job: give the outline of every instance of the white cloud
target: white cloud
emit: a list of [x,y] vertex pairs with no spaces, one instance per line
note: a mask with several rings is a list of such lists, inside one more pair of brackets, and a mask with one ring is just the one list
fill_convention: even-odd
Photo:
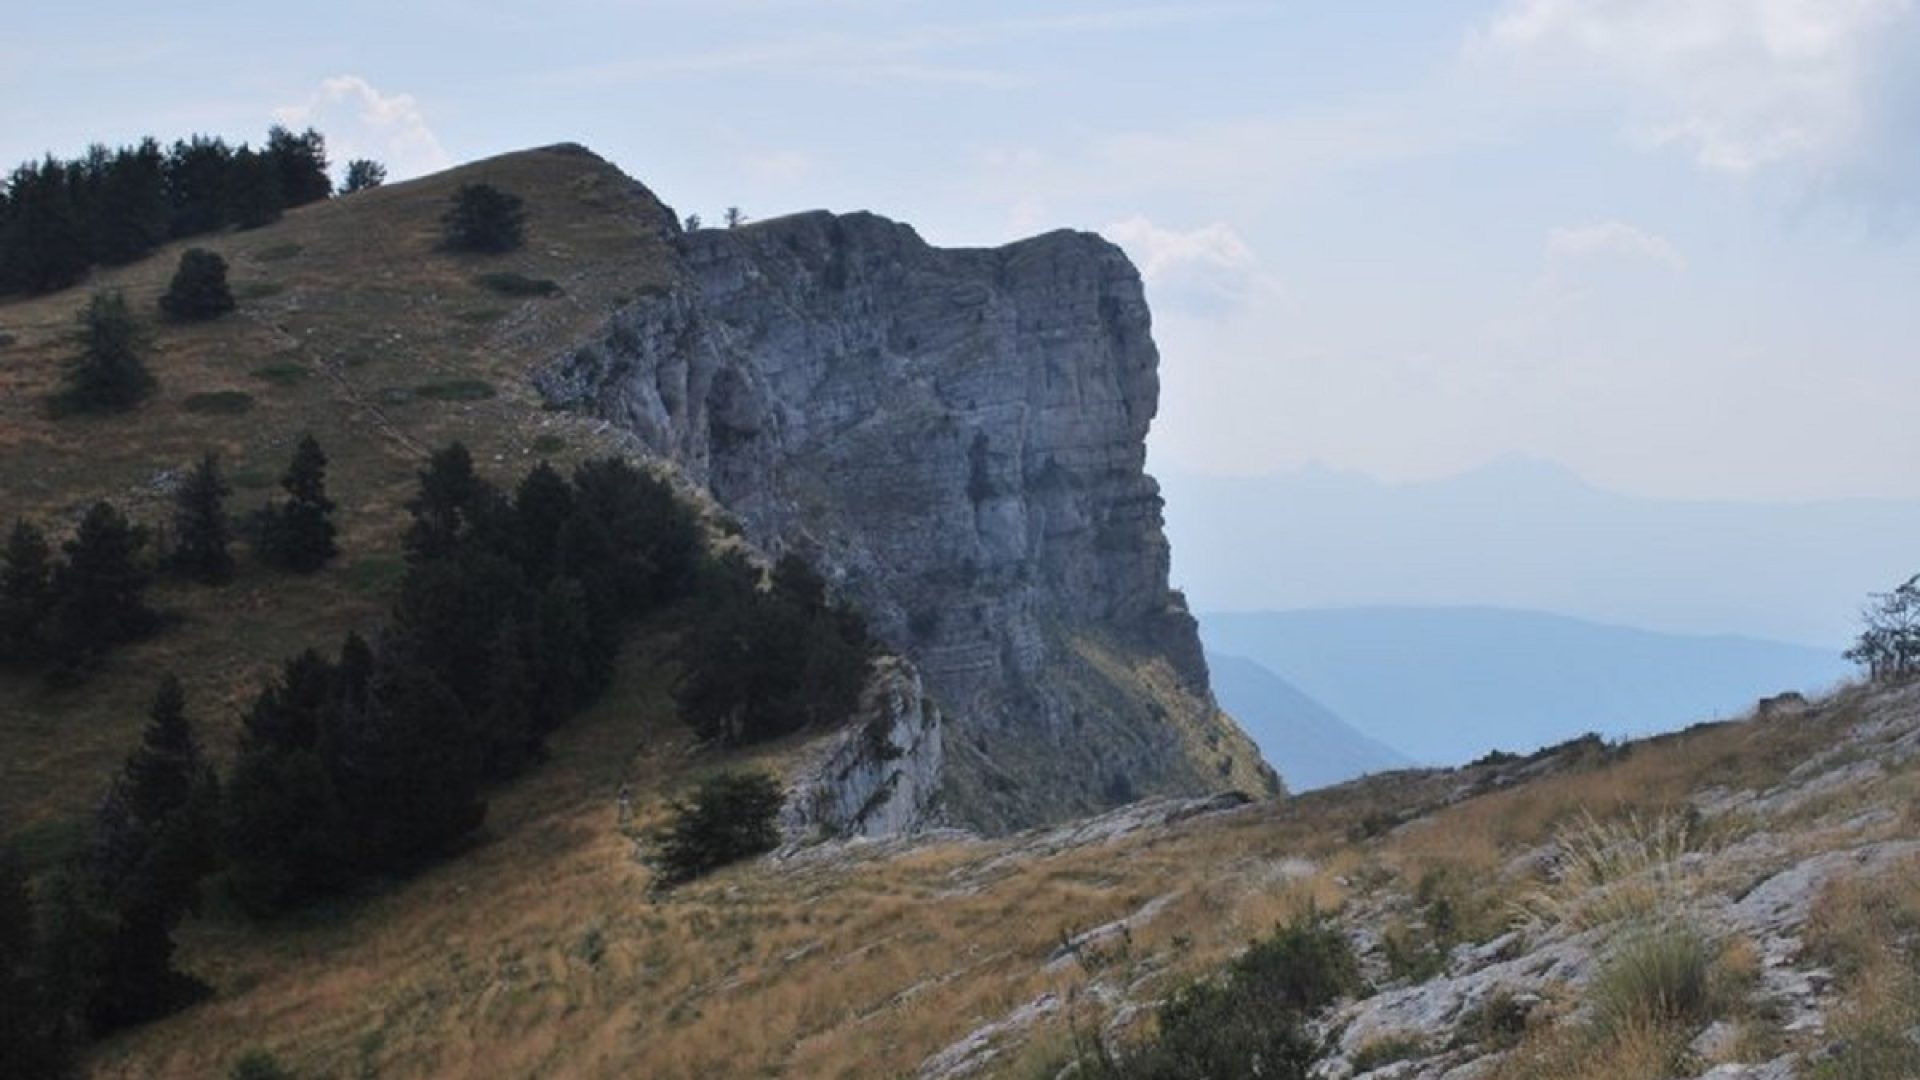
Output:
[[338,168],[351,158],[373,158],[385,164],[392,179],[399,180],[446,168],[452,161],[427,122],[424,111],[412,94],[383,94],[364,79],[352,74],[326,78],[306,102],[273,110],[277,120],[291,127],[315,126],[327,138],[329,157]]
[[1101,233],[1126,250],[1155,294],[1156,302],[1169,302],[1196,310],[1217,312],[1240,306],[1252,300],[1276,298],[1282,292],[1278,281],[1263,272],[1252,249],[1234,229],[1220,222],[1185,231],[1162,227],[1140,215],[1107,226]]
[[1650,260],[1677,270],[1685,268],[1685,258],[1672,242],[1661,236],[1622,222],[1606,222],[1553,228],[1548,233],[1547,248],[1553,255],[1571,258],[1608,256]]
[[1631,134],[1645,146],[1684,146],[1703,167],[1739,173],[1794,159],[1826,161],[1855,154],[1875,120],[1874,92],[1883,73],[1900,62],[1893,29],[1909,22],[1916,0],[1508,0],[1502,11],[1474,35],[1470,45],[1478,54],[1536,63],[1554,79],[1572,74],[1599,79],[1612,99],[1625,90]]

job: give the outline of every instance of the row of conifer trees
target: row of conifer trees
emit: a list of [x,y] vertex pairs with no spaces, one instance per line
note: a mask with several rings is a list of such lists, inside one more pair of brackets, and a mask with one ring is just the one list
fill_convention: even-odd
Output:
[[456,444],[433,454],[408,505],[407,570],[388,618],[372,638],[351,634],[330,654],[311,649],[289,660],[246,710],[232,767],[221,781],[201,752],[178,681],[166,678],[155,697],[145,732],[93,819],[84,849],[66,865],[43,875],[33,905],[19,862],[0,857],[0,1040],[52,1075],[84,1039],[178,1009],[206,991],[173,966],[173,929],[197,907],[210,874],[245,913],[266,918],[373,880],[405,873],[454,848],[484,821],[486,787],[523,771],[542,756],[543,739],[605,690],[625,631],[637,618],[665,616],[683,639],[681,712],[702,736],[720,745],[755,742],[852,714],[871,652],[862,620],[829,598],[824,582],[799,559],[785,558],[768,577],[741,557],[708,552],[693,513],[664,482],[617,459],[587,462],[567,476],[542,463],[505,494],[477,474],[467,449]]

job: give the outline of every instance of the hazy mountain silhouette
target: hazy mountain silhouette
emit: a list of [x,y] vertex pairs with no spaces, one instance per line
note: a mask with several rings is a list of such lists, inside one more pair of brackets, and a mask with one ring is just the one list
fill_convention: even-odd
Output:
[[[1476,608],[1358,608],[1201,615],[1202,637],[1211,652],[1249,657],[1365,734],[1428,764],[1451,764],[1470,760],[1492,749],[1527,751],[1592,730],[1610,736],[1653,733],[1743,712],[1761,695],[1787,689],[1814,690],[1829,686],[1851,672],[1837,652],[1736,636],[1695,636],[1658,633],[1533,612]],[[1264,748],[1266,737],[1247,716],[1230,707]]]
[[1888,589],[1920,568],[1920,503],[1862,500],[1791,504],[1664,500],[1625,496],[1596,489],[1556,464],[1507,457],[1479,470],[1432,482],[1394,485],[1318,467],[1250,479],[1163,474],[1176,583],[1185,589],[1195,610],[1278,610],[1356,605],[1483,605],[1564,613],[1598,621],[1684,633],[1737,633],[1844,648],[1867,593]]
[[1266,760],[1280,772],[1290,790],[1297,792],[1326,786],[1365,774],[1408,766],[1412,759],[1353,728],[1329,709],[1256,662],[1237,656],[1208,652],[1207,659],[1217,700],[1256,742]]

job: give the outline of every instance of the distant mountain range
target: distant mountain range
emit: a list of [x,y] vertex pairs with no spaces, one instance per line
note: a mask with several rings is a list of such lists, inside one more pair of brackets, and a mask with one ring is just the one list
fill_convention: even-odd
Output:
[[1560,466],[1525,458],[1506,458],[1473,472],[1432,482],[1394,485],[1318,467],[1250,479],[1163,474],[1176,584],[1186,590],[1194,610],[1283,610],[1354,605],[1482,605],[1562,613],[1609,623],[1684,633],[1735,633],[1842,648],[1855,634],[1857,613],[1868,592],[1889,589],[1920,568],[1920,503],[1860,500],[1799,504],[1775,504],[1648,499],[1599,491]]
[[1256,662],[1241,657],[1209,652],[1206,656],[1217,701],[1255,741],[1266,760],[1278,770],[1291,791],[1298,792],[1335,784],[1364,774],[1410,766],[1411,758],[1359,732],[1330,710]]
[[[1527,611],[1456,607],[1379,607],[1201,615],[1202,637],[1211,655],[1245,657],[1277,676],[1278,685],[1263,684],[1231,664],[1215,668],[1216,693],[1265,750],[1270,740],[1305,739],[1309,770],[1351,759],[1351,743],[1329,742],[1327,718],[1300,703],[1298,694],[1363,735],[1426,764],[1457,764],[1494,750],[1527,751],[1590,731],[1610,736],[1649,734],[1744,712],[1758,697],[1783,690],[1818,691],[1852,672],[1836,651],[1744,637],[1667,634]],[[1285,777],[1291,751],[1276,745],[1267,755]],[[1320,749],[1338,745],[1345,758]]]

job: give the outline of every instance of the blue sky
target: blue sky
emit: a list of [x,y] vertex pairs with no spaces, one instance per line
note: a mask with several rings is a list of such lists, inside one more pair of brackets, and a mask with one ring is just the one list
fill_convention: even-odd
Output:
[[32,6],[15,13],[0,49],[0,160],[79,151],[90,141],[207,131],[254,139],[277,118],[322,128],[338,160],[374,155],[401,177],[490,153],[569,139],[592,145],[685,212],[868,208],[909,221],[938,244],[990,244],[1058,226],[1097,229],[1125,246],[1145,272],[1164,358],[1164,405],[1152,440],[1156,466],[1203,472],[1283,471],[1314,460],[1396,481],[1436,476],[1516,452],[1555,460],[1606,486],[1633,493],[1747,498],[1920,497],[1920,246],[1920,4],[1911,0],[1434,0],[1418,5],[1361,2],[1133,4],[788,0],[634,3],[552,0],[543,4],[334,2],[295,13],[255,4]]

